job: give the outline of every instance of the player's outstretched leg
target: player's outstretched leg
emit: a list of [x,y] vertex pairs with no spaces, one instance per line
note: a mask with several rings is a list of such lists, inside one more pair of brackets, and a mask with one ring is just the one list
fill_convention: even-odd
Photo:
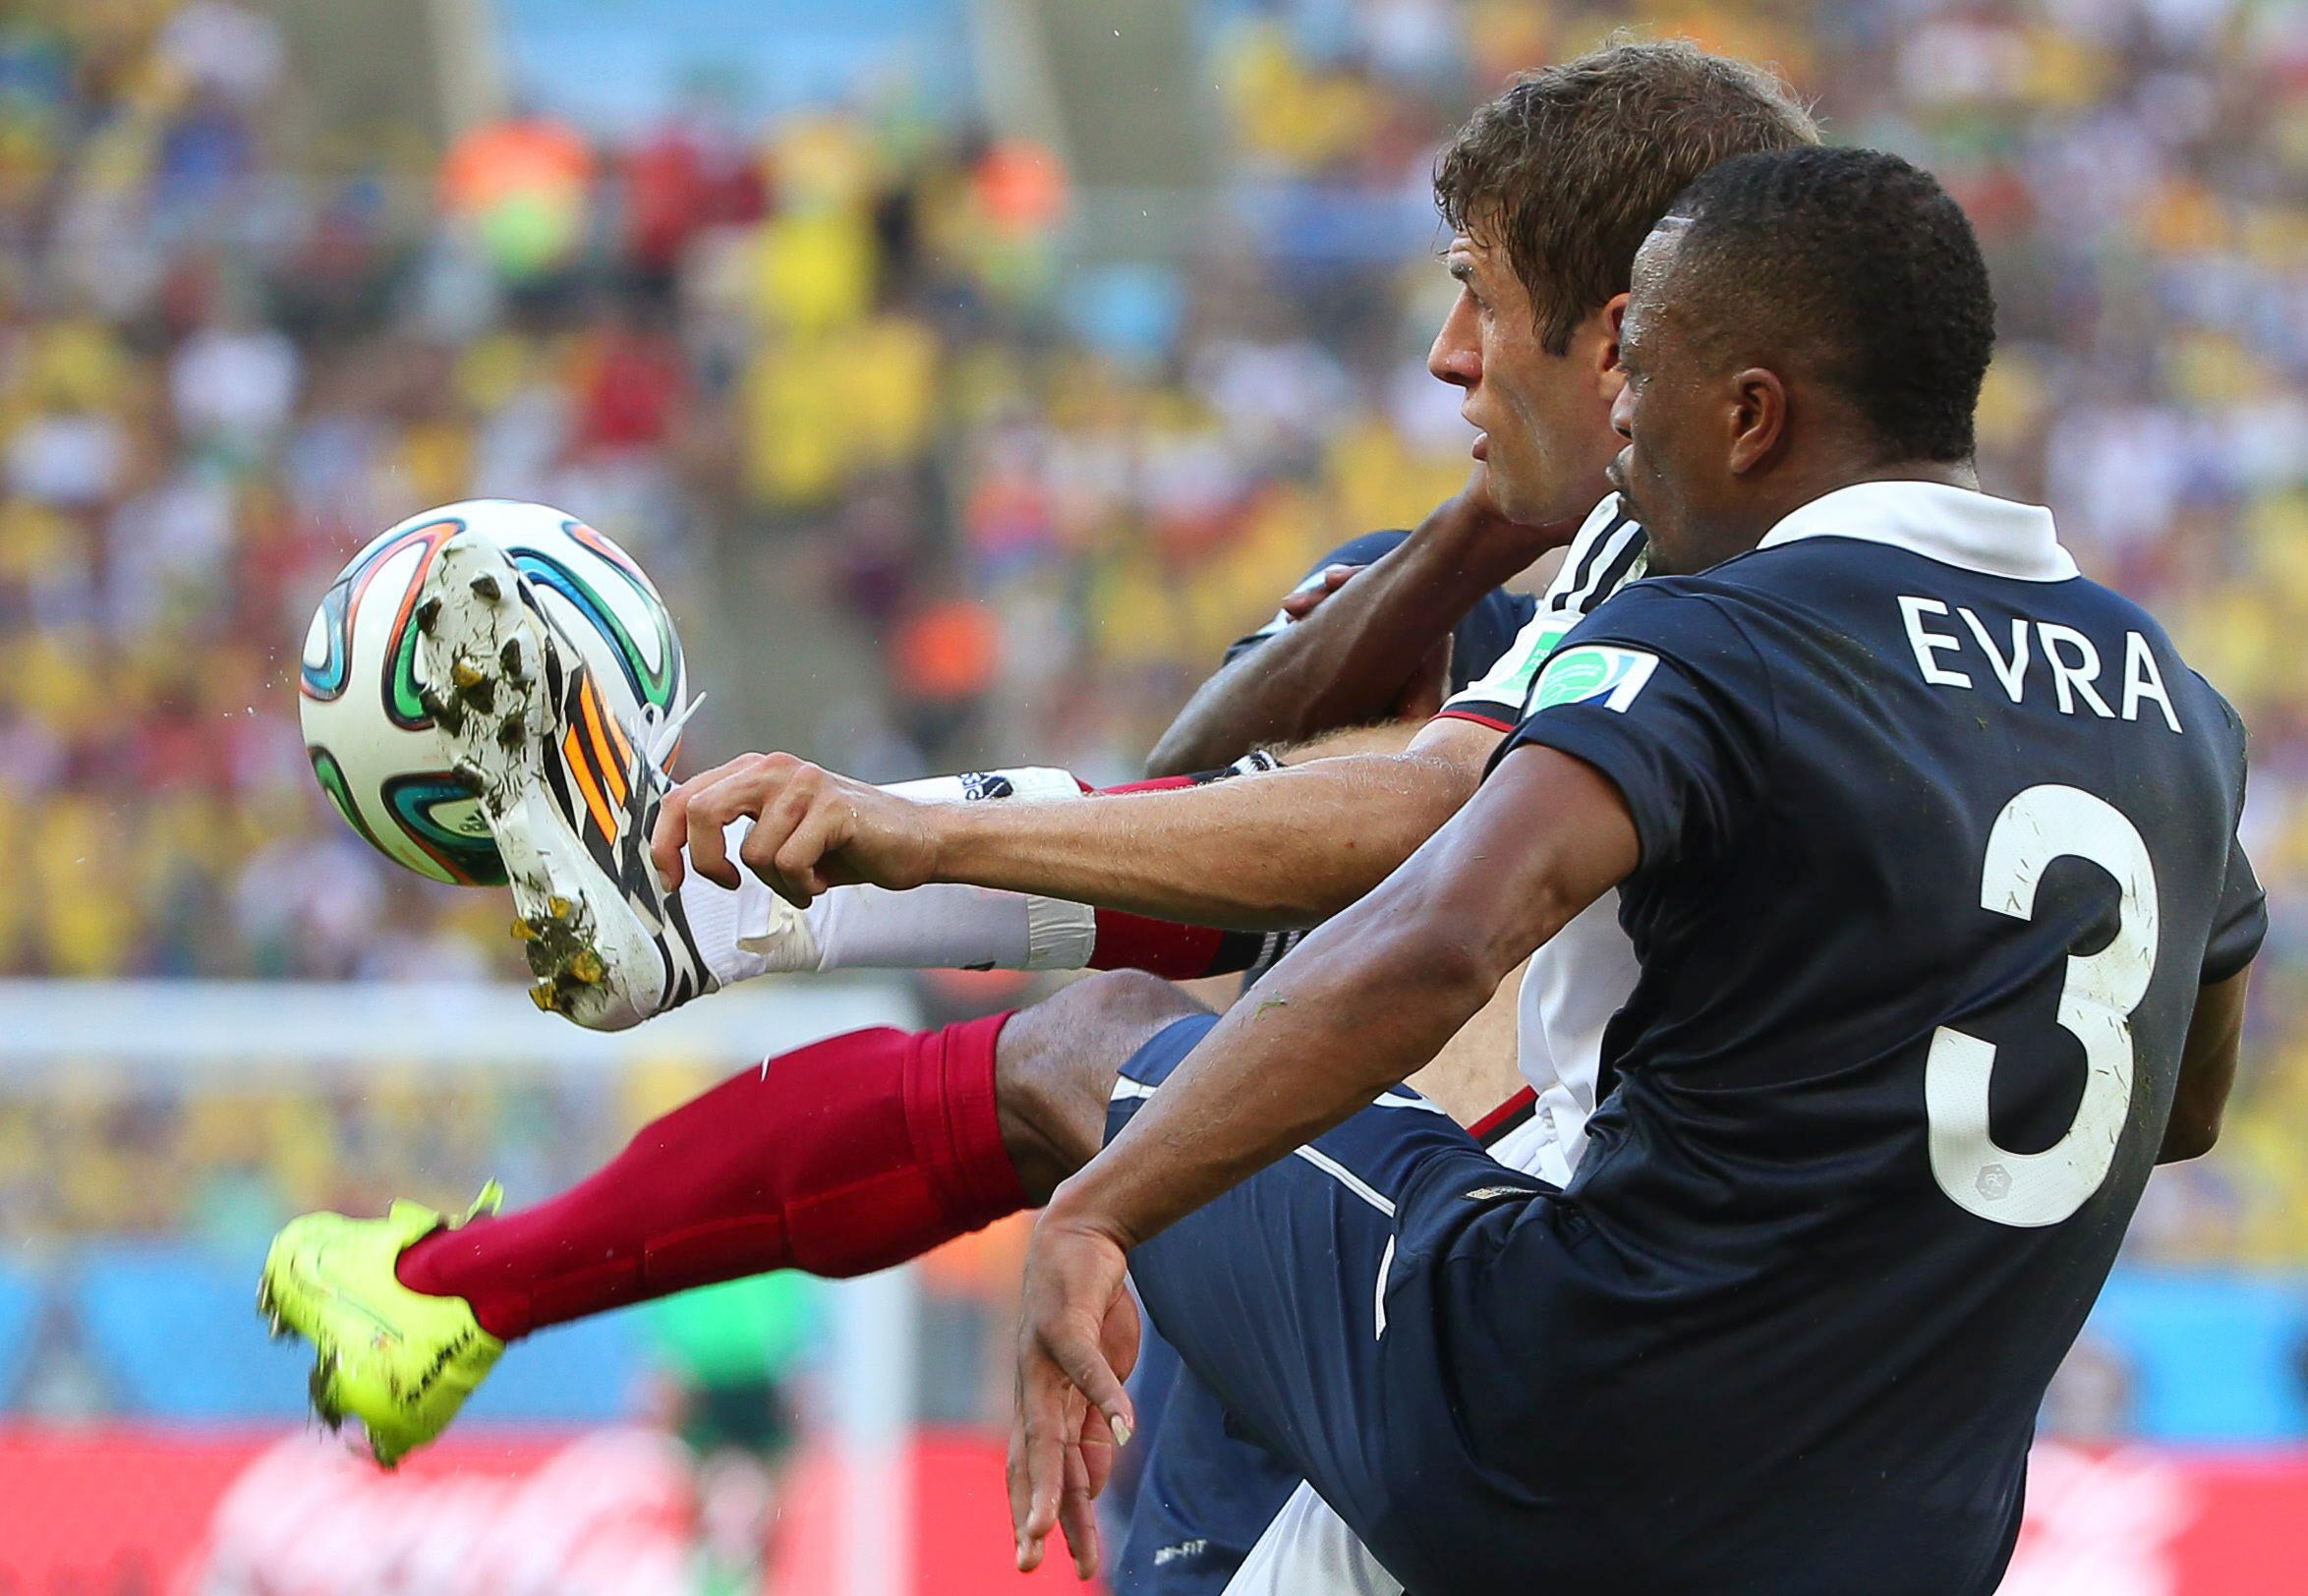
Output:
[[439,1434],[510,1341],[537,1329],[694,1286],[787,1267],[837,1278],[883,1269],[1043,1199],[1100,1145],[1108,1082],[1150,1038],[1201,1008],[1168,983],[1133,971],[1091,977],[1031,1009],[916,1034],[885,1028],[840,1035],[755,1065],[646,1126],[608,1166],[565,1193],[526,1210],[449,1225],[435,1212],[401,1202],[381,1221],[315,1213],[292,1222],[272,1243],[260,1288],[260,1310],[315,1344],[314,1404],[325,1421],[359,1417],[377,1460],[388,1463]]
[[[1259,937],[1174,926],[1045,897],[942,884],[899,894],[866,886],[838,887],[802,912],[749,875],[731,891],[693,872],[674,892],[664,889],[647,847],[671,781],[664,769],[681,726],[636,694],[620,674],[598,675],[539,602],[532,582],[491,542],[463,535],[445,542],[418,592],[416,667],[424,703],[474,794],[506,868],[538,1005],[595,1030],[621,1030],[730,983],[758,975],[849,968],[1000,967],[1040,971],[1131,965],[1185,977],[1246,967],[1263,943]],[[1081,785],[1060,769],[1019,768],[901,782],[890,790],[928,802],[1079,798]],[[1262,755],[1188,780],[1201,781],[1273,767]],[[732,858],[750,820],[729,828]]]
[[[438,1434],[493,1366],[505,1343],[483,1328],[465,1300],[413,1292],[394,1280],[394,1261],[410,1243],[452,1226],[443,1214],[414,1202],[395,1201],[385,1219],[361,1222],[328,1212],[304,1216],[279,1232],[269,1249],[258,1290],[258,1309],[276,1339],[295,1331],[313,1342],[317,1353],[309,1388],[315,1412],[333,1429],[349,1411],[362,1418],[376,1462],[390,1468],[410,1450]],[[502,1193],[491,1180],[460,1223],[494,1209]]]

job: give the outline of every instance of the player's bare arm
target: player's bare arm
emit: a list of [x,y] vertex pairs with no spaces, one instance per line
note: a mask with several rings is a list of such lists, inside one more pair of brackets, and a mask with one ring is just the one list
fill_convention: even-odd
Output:
[[2217,1141],[2226,1104],[2234,1081],[2246,1008],[2249,968],[2226,979],[2201,987],[2183,1048],[2179,1077],[2165,1133],[2157,1156],[2160,1164],[2183,1161],[2206,1155]]
[[[692,779],[668,796],[653,836],[655,861],[670,886],[679,884],[686,844],[689,867],[732,888],[747,868],[789,900],[800,904],[835,885],[864,883],[900,890],[942,881],[1031,892],[1190,923],[1253,930],[1311,926],[1360,897],[1425,842],[1472,793],[1501,734],[1477,722],[1438,718],[1405,752],[1335,758],[1201,787],[1105,796],[1089,803],[918,804],[782,754],[748,755]],[[741,815],[757,821],[734,861],[723,844],[723,828]]]
[[1265,751],[1278,763],[1285,766],[1301,766],[1324,760],[1362,755],[1394,755],[1406,752],[1427,727],[1426,717],[1414,721],[1406,719],[1384,720],[1352,726],[1314,737],[1301,743],[1275,746]]
[[1018,1414],[1011,1446],[1010,1493],[1021,1566],[1032,1567],[1059,1519],[1067,1451],[1080,1445],[1077,1394],[1125,1434],[1134,1415],[1101,1344],[1113,1340],[1112,1316],[1130,1312],[1122,1294],[1126,1250],[1357,1111],[1422,1063],[1491,997],[1504,975],[1639,864],[1635,825],[1620,792],[1590,766],[1549,749],[1523,749],[1507,760],[1478,797],[1377,890],[1325,926],[1265,979],[1252,999],[1237,1005],[1122,1134],[1056,1193],[1035,1229],[1021,1307]]
[[1487,468],[1478,465],[1465,488],[1431,512],[1408,540],[1370,566],[1343,573],[1335,567],[1322,584],[1294,597],[1308,612],[1203,683],[1147,759],[1149,775],[1179,774],[1215,768],[1257,746],[1300,741],[1323,730],[1401,716],[1406,693],[1414,693],[1449,634],[1486,593],[1523,572],[1540,555],[1568,541],[1578,524],[1523,527],[1500,515],[1489,493]]

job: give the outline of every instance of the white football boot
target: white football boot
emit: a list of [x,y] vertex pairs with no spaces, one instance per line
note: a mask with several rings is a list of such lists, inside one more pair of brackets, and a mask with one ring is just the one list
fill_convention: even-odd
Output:
[[[530,582],[495,543],[465,533],[443,544],[419,594],[417,674],[429,710],[477,800],[499,851],[518,912],[512,928],[537,978],[530,991],[538,1006],[596,1030],[621,1030],[719,988],[677,894],[666,892],[648,848],[670,779],[665,770],[688,709],[670,716],[638,699],[624,680],[597,673],[542,604]],[[802,912],[776,900],[798,927]]]

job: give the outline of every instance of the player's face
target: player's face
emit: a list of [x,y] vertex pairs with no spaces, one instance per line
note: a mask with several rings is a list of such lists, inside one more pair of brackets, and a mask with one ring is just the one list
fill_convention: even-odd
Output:
[[1624,382],[1612,409],[1612,426],[1627,443],[1609,469],[1609,477],[1646,531],[1652,572],[1669,575],[1700,572],[1741,548],[1728,535],[1727,494],[1735,484],[1722,445],[1726,439],[1720,385],[1665,292],[1678,233],[1669,221],[1651,235],[1636,258],[1631,296],[1621,329],[1620,360]]
[[1583,322],[1564,355],[1550,355],[1539,342],[1533,302],[1503,251],[1463,233],[1452,240],[1445,262],[1461,289],[1429,353],[1429,372],[1465,391],[1461,414],[1481,431],[1471,452],[1487,469],[1491,497],[1508,519],[1530,527],[1582,520],[1606,490],[1603,473],[1616,447],[1606,423],[1618,380],[1606,347],[1611,319],[1601,312]]

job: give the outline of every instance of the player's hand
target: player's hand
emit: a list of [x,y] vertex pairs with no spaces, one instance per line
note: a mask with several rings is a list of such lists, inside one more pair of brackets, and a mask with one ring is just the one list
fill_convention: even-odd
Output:
[[[741,865],[798,907],[837,884],[870,884],[902,890],[929,881],[937,853],[935,806],[907,800],[784,754],[748,754],[683,782],[666,796],[652,837],[652,854],[669,892],[680,884],[685,867],[725,887],[736,888]],[[733,862],[729,857],[723,830],[741,815],[755,820]]]
[[1030,1571],[1041,1565],[1047,1538],[1054,1529],[1064,1532],[1079,1578],[1088,1579],[1097,1573],[1101,1555],[1093,1502],[1110,1474],[1114,1449],[1129,1441],[1135,1413],[1123,1385],[1138,1356],[1140,1328],[1135,1304],[1125,1288],[1125,1251],[1116,1238],[1053,1206],[1036,1224],[1026,1259],[1017,1350],[1016,1407],[1009,1450],[1007,1475],[1019,1570]]
[[1317,609],[1323,601],[1336,593],[1366,566],[1343,563],[1326,566],[1316,577],[1285,597],[1280,607],[1294,623],[1303,620]]
[[[1391,717],[1422,723],[1438,712],[1448,696],[1453,645],[1447,634],[1425,655],[1391,708]],[[1368,566],[1343,563],[1326,566],[1315,578],[1284,598],[1280,608],[1294,623],[1304,620]]]

